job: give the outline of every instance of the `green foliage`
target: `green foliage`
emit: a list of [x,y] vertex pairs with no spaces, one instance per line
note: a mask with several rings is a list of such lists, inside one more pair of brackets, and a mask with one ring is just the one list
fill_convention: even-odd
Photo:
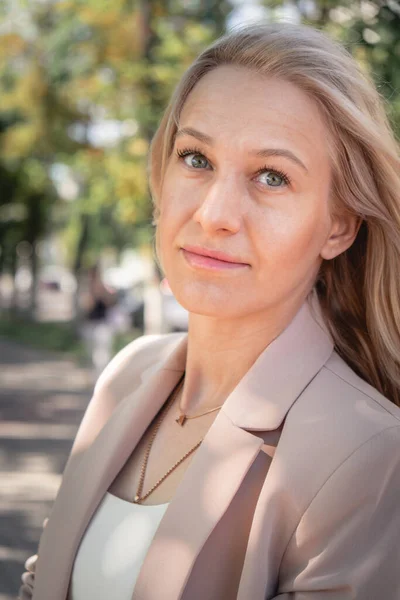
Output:
[[365,60],[373,77],[381,93],[388,101],[388,111],[394,130],[400,140],[400,3],[394,11],[395,3],[385,6],[375,4],[376,16],[367,20],[357,17],[352,29],[360,35],[360,44],[365,52]]
[[75,358],[86,358],[85,346],[73,328],[70,323],[37,323],[22,317],[12,317],[8,314],[0,317],[0,336],[26,345],[53,352],[60,352],[72,354]]
[[[12,316],[8,313],[7,316],[0,316],[0,337],[28,346],[53,353],[58,352],[68,355],[78,360],[82,364],[90,365],[90,358],[87,347],[83,340],[78,334],[73,326],[69,323],[49,322],[39,323],[20,316]],[[113,338],[112,356],[143,333],[138,329],[133,328],[125,333],[116,333]]]
[[396,0],[390,0],[386,3],[375,0],[361,1],[354,2],[349,0],[318,0],[317,5],[317,12],[313,19],[307,20],[311,24],[316,24],[320,26],[343,43],[359,62],[373,78],[379,91],[387,101],[387,111],[396,135],[400,140],[400,3]]
[[[134,2],[126,0],[97,1],[66,0],[58,3],[28,3],[23,7],[32,30],[29,35],[21,28],[15,27],[0,41],[0,90],[3,100],[0,117],[13,113],[15,119],[3,135],[0,158],[4,165],[17,164],[24,176],[18,194],[10,193],[15,203],[22,194],[30,207],[34,196],[38,201],[36,216],[42,215],[43,222],[39,225],[39,218],[26,220],[37,227],[31,239],[37,239],[50,229],[57,231],[66,244],[70,265],[86,263],[84,256],[77,257],[76,253],[92,256],[106,245],[121,248],[138,240],[151,242],[151,210],[146,173],[146,164],[149,142],[173,88],[181,73],[201,49],[215,37],[227,9],[227,3],[208,3],[206,12],[203,3],[193,3],[186,14],[184,2]],[[51,169],[54,164],[65,164],[78,189],[75,199],[67,202],[58,188],[58,198],[51,183]],[[114,143],[98,140],[107,126],[115,137]],[[0,244],[5,245],[4,233],[0,231]],[[26,233],[21,227],[15,241]],[[53,203],[59,208],[50,211]],[[119,127],[121,135],[115,135]]]

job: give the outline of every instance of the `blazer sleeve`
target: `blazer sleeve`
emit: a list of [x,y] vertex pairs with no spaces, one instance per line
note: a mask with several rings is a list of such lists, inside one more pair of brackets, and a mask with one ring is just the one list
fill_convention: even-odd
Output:
[[400,423],[379,432],[352,453],[331,475],[313,499],[301,519],[287,547],[281,566],[277,594],[272,600],[400,600]]
[[[148,346],[152,341],[161,337],[156,335],[146,335],[136,339],[119,351],[108,364],[98,378],[92,395],[75,436],[63,473],[63,477],[68,469],[74,469],[75,465],[86,448],[91,445],[124,395],[127,385],[134,385],[136,379],[140,380],[141,371],[148,366],[149,360],[153,353],[143,352],[144,348]],[[35,554],[29,557],[24,564],[26,570],[21,576],[22,585],[19,590],[18,600],[30,600],[33,595],[36,562],[39,555]],[[47,523],[48,517],[43,522],[43,530]]]

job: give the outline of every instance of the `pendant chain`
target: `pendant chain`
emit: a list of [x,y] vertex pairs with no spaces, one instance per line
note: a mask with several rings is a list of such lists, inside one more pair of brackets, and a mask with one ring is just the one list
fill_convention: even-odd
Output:
[[[146,449],[145,455],[141,469],[139,483],[135,497],[134,503],[139,503],[147,498],[182,462],[200,446],[204,438],[202,439],[169,469],[165,475],[157,481],[155,485],[145,494],[141,496],[143,488],[145,474],[150,453],[150,451],[157,433],[169,409],[172,405],[183,384],[185,373],[182,377],[172,392],[170,398],[165,407],[165,408],[156,424],[151,436],[149,443]],[[182,427],[186,420],[199,417],[219,409],[222,405],[201,414],[189,417],[187,415],[183,414],[176,420]]]
[[179,405],[180,415],[176,420],[176,421],[179,425],[183,426],[186,420],[197,418],[215,411],[221,408],[223,406],[221,405],[215,408],[209,410],[205,412],[198,415],[189,416],[182,412],[182,410],[180,404]]

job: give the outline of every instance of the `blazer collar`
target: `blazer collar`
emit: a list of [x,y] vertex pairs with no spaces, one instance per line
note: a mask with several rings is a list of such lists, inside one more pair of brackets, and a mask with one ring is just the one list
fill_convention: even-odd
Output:
[[[265,431],[277,429],[281,424],[293,403],[329,358],[334,348],[333,340],[324,322],[320,305],[314,288],[293,319],[281,334],[269,344],[225,401],[222,410],[231,420],[238,427],[255,431]],[[164,370],[174,370],[182,374],[185,368],[187,345],[187,335],[186,333],[174,351],[161,367]]]
[[[263,439],[254,432],[278,428],[292,405],[304,389],[325,363],[333,350],[333,342],[323,325],[317,303],[310,296],[289,325],[264,351],[225,402],[192,460],[157,530],[138,576],[132,600],[148,600],[161,597],[165,600],[180,600],[196,559],[209,536],[225,512],[242,481],[263,446]],[[49,519],[39,544],[33,600],[66,600],[73,564],[82,536],[103,496],[128,458],[148,426],[178,381],[185,367],[187,340],[186,335],[166,347],[166,355],[154,366],[143,373],[142,384],[122,400],[93,443],[85,451],[73,470],[66,470]],[[212,483],[212,495],[204,493]],[[242,594],[237,600],[246,600]]]
[[288,326],[261,354],[224,403],[223,410],[238,427],[255,431],[260,430],[274,430],[280,426],[292,405],[329,358],[334,348],[334,343],[323,321],[321,310],[316,293],[313,291]]

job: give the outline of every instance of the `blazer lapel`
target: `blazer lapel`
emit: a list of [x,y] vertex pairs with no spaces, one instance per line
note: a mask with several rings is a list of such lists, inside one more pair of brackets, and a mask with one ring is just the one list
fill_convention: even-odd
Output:
[[263,444],[262,439],[235,426],[225,413],[220,413],[212,424],[179,485],[156,532],[137,579],[132,600],[153,600],[158,597],[167,600],[179,600],[196,559],[207,539],[227,508]]

